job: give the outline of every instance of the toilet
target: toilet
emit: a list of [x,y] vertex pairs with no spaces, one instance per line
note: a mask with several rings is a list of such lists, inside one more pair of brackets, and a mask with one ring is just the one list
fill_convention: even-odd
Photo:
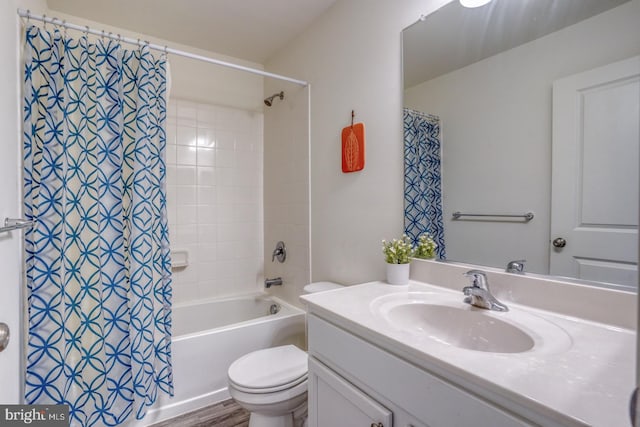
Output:
[[[294,427],[294,413],[306,408],[307,394],[307,378],[308,372],[306,352],[293,345],[286,345],[254,351],[241,357],[232,363],[228,370],[228,387],[231,397],[241,406],[250,412],[250,418],[249,427]],[[317,293],[339,288],[343,286],[332,282],[316,282],[305,286],[304,293]]]

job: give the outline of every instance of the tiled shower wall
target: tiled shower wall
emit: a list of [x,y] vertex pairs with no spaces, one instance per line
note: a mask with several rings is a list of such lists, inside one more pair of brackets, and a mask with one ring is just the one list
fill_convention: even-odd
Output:
[[194,103],[170,98],[167,115],[167,199],[170,236],[172,250],[188,250],[189,266],[173,271],[174,304],[178,304],[198,300],[254,292],[260,289],[263,277],[263,114],[221,106]]
[[[281,277],[284,285],[270,288],[269,292],[295,305],[302,305],[299,299],[305,285],[309,283],[311,264],[310,259],[309,208],[310,204],[309,189],[309,129],[308,88],[292,87],[283,87],[281,83],[270,81],[266,83],[266,93],[277,93],[284,88],[285,98],[276,102],[264,112],[265,117],[264,132],[265,149],[264,156],[265,203],[264,207],[265,235],[265,273],[268,278]],[[272,262],[272,253],[278,241],[284,241],[287,248],[287,258],[285,263]],[[322,277],[326,280],[333,277]]]

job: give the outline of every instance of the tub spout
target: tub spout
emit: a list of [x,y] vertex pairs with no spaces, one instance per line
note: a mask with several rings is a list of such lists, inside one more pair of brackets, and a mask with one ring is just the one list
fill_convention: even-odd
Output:
[[266,288],[270,288],[272,286],[281,286],[283,283],[281,276],[273,279],[266,279],[265,282],[265,286]]

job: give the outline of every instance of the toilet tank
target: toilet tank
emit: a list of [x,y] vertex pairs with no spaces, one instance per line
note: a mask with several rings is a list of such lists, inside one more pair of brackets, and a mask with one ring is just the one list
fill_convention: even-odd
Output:
[[326,281],[322,281],[320,282],[314,282],[306,285],[303,289],[304,293],[307,294],[322,292],[330,290],[337,289],[344,287],[344,286],[337,283]]

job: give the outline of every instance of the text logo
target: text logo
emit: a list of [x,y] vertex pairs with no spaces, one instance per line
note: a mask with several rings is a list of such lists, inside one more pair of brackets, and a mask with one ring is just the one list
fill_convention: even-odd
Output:
[[0,405],[0,427],[19,426],[54,427],[69,427],[69,405]]

